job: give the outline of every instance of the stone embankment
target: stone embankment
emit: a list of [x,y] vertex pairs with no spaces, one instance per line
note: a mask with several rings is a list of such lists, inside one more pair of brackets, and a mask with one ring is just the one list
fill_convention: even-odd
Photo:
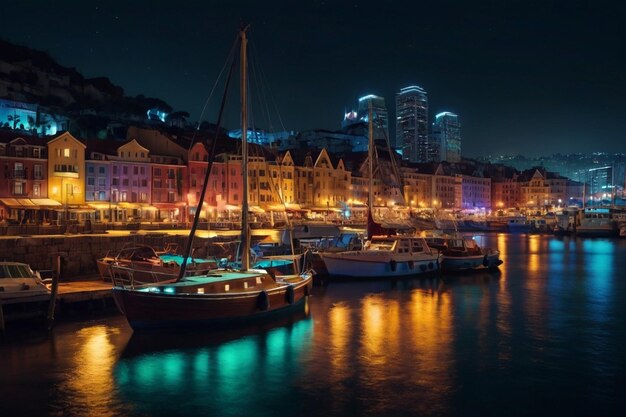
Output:
[[[61,278],[64,279],[97,274],[96,260],[109,252],[114,253],[129,244],[147,244],[152,246],[156,249],[164,247],[166,243],[177,243],[180,248],[184,248],[187,240],[187,236],[159,235],[135,235],[113,236],[103,235],[84,235],[15,237],[15,238],[6,237],[0,240],[0,260],[23,262],[28,264],[35,270],[52,270],[56,257],[61,255]],[[207,243],[208,239],[195,238],[193,243],[196,249],[205,248]]]

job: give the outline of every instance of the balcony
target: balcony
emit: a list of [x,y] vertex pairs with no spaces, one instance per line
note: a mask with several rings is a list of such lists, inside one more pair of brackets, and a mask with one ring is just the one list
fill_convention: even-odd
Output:
[[64,164],[54,164],[54,176],[59,177],[79,178],[79,170],[77,166]]

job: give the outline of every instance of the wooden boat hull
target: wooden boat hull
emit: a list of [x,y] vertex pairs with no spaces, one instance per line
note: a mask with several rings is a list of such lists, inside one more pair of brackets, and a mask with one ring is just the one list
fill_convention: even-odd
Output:
[[134,290],[120,287],[113,287],[113,297],[118,307],[125,315],[131,327],[135,330],[182,327],[216,327],[227,324],[242,324],[265,319],[283,313],[291,312],[295,309],[302,308],[311,288],[311,278],[291,285],[282,285],[263,291],[256,291],[233,293],[203,294],[168,294]]

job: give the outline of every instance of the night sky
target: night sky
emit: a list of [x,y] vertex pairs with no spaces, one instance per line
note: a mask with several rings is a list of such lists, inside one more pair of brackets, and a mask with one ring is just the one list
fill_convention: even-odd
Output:
[[[129,95],[143,94],[163,99],[176,109],[188,111],[196,121],[231,47],[241,22],[249,22],[251,47],[286,129],[301,130],[314,128],[339,129],[344,109],[356,106],[357,98],[369,93],[385,96],[391,117],[395,110],[395,92],[407,85],[418,84],[428,91],[431,119],[440,111],[454,111],[461,117],[464,156],[508,153],[531,155],[595,151],[626,152],[626,8],[621,1],[426,1],[207,1],[13,1],[3,0],[0,15],[0,38],[49,53],[63,66],[75,67],[87,77],[107,76]],[[206,119],[215,120],[217,101],[214,97]],[[235,128],[238,122],[233,115],[226,120],[227,127]],[[283,129],[272,112],[274,131]]]

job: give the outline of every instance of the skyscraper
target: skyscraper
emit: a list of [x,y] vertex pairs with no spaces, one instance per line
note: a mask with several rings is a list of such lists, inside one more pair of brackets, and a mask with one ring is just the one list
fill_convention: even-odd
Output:
[[374,139],[384,139],[388,138],[388,114],[385,103],[385,98],[371,94],[359,98],[358,109],[357,115],[359,120],[368,122],[369,103],[372,103],[373,122],[374,130]]
[[402,149],[403,159],[413,162],[427,162],[431,159],[429,157],[428,134],[428,101],[427,92],[419,86],[408,86],[400,90],[396,95],[396,147]]
[[461,158],[461,137],[460,130],[461,126],[457,115],[450,112],[441,112],[435,116],[435,120],[433,124],[432,142],[434,146],[438,151],[438,161],[444,160],[450,162],[460,162]]

